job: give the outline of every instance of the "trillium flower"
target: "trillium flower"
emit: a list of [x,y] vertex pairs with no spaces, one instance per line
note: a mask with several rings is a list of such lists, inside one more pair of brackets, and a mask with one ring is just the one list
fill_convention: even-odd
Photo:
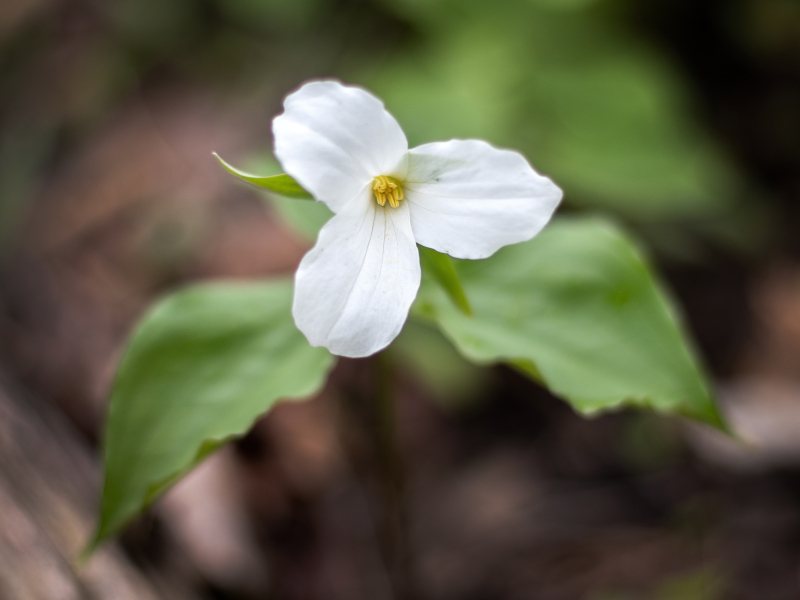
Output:
[[563,193],[551,180],[538,174],[520,153],[498,149],[480,140],[455,140],[425,144],[409,150],[404,132],[379,99],[362,89],[331,81],[312,81],[284,99],[284,112],[274,119],[275,154],[285,171],[335,214],[321,229],[315,246],[304,256],[296,273],[292,314],[298,327],[313,346],[324,346],[334,354],[351,357],[364,357],[384,349],[400,333],[419,288],[421,275],[417,244],[462,259],[485,259],[504,246],[529,240],[542,230],[556,209]]

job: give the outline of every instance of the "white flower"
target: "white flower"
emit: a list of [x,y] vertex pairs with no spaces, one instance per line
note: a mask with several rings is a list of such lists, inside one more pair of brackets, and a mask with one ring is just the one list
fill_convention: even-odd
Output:
[[296,274],[293,311],[296,324],[313,346],[324,346],[334,354],[352,357],[368,356],[388,346],[401,331],[420,284],[419,244],[460,259],[480,259],[488,257],[501,247],[531,239],[547,224],[563,194],[551,180],[536,173],[520,153],[497,149],[480,140],[455,140],[425,144],[410,150],[404,132],[378,99],[364,90],[331,80],[307,83],[284,100],[284,112],[274,119],[275,155],[287,173],[336,214],[320,231],[316,244],[303,258]]

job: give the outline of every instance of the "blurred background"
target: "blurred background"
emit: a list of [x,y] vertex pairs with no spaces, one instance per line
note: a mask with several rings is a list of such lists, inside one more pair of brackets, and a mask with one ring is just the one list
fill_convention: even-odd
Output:
[[[195,599],[695,600],[800,599],[800,4],[796,0],[3,0],[0,4],[0,599]],[[286,93],[313,77],[335,77],[373,89],[405,128],[411,145],[456,137],[477,137],[520,150],[567,192],[562,211],[610,214],[640,241],[680,304],[741,444],[679,421],[633,411],[584,420],[532,382],[506,368],[480,369],[464,363],[435,331],[411,324],[391,352],[395,363],[400,490],[387,496],[374,438],[373,360],[342,360],[320,398],[280,406],[245,438],[213,456],[81,570],[73,562],[91,533],[100,484],[100,442],[109,387],[127,335],[152,299],[186,281],[220,277],[251,278],[290,274],[312,241],[287,225],[285,208],[234,182],[210,157],[214,150],[238,166],[272,170],[270,123]],[[424,356],[405,350],[423,340]]]

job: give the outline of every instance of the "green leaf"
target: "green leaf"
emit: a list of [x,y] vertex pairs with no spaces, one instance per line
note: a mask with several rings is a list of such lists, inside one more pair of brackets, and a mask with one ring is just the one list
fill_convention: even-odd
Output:
[[462,286],[450,256],[422,246],[418,246],[422,265],[425,270],[439,283],[455,305],[466,315],[470,316],[472,313],[470,305]]
[[313,199],[313,196],[303,188],[290,176],[286,174],[262,177],[246,173],[235,168],[226,162],[214,152],[213,155],[228,172],[251,184],[279,195],[297,199]]
[[485,261],[457,261],[457,267],[472,304],[473,317],[467,317],[436,287],[424,282],[414,309],[416,315],[433,319],[466,357],[478,363],[508,362],[542,383],[585,415],[625,405],[649,407],[659,411],[681,414],[724,428],[697,361],[683,333],[679,321],[666,296],[631,242],[614,226],[596,219],[558,219],[534,240],[503,249]]
[[295,326],[291,314],[292,285],[289,281],[267,283],[227,283],[196,285],[165,298],[143,320],[136,331],[119,368],[110,403],[105,444],[105,477],[99,525],[93,547],[119,530],[190,469],[225,442],[248,431],[255,419],[281,399],[307,397],[321,388],[335,359],[324,348],[312,348]]

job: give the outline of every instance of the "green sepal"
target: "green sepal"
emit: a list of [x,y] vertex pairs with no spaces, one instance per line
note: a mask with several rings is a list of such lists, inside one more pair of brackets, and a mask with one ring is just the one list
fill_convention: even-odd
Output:
[[228,172],[245,181],[258,187],[279,195],[296,199],[314,200],[313,196],[301,186],[297,182],[294,178],[287,174],[283,174],[271,176],[259,176],[246,173],[235,168],[222,159],[216,152],[212,154]]

